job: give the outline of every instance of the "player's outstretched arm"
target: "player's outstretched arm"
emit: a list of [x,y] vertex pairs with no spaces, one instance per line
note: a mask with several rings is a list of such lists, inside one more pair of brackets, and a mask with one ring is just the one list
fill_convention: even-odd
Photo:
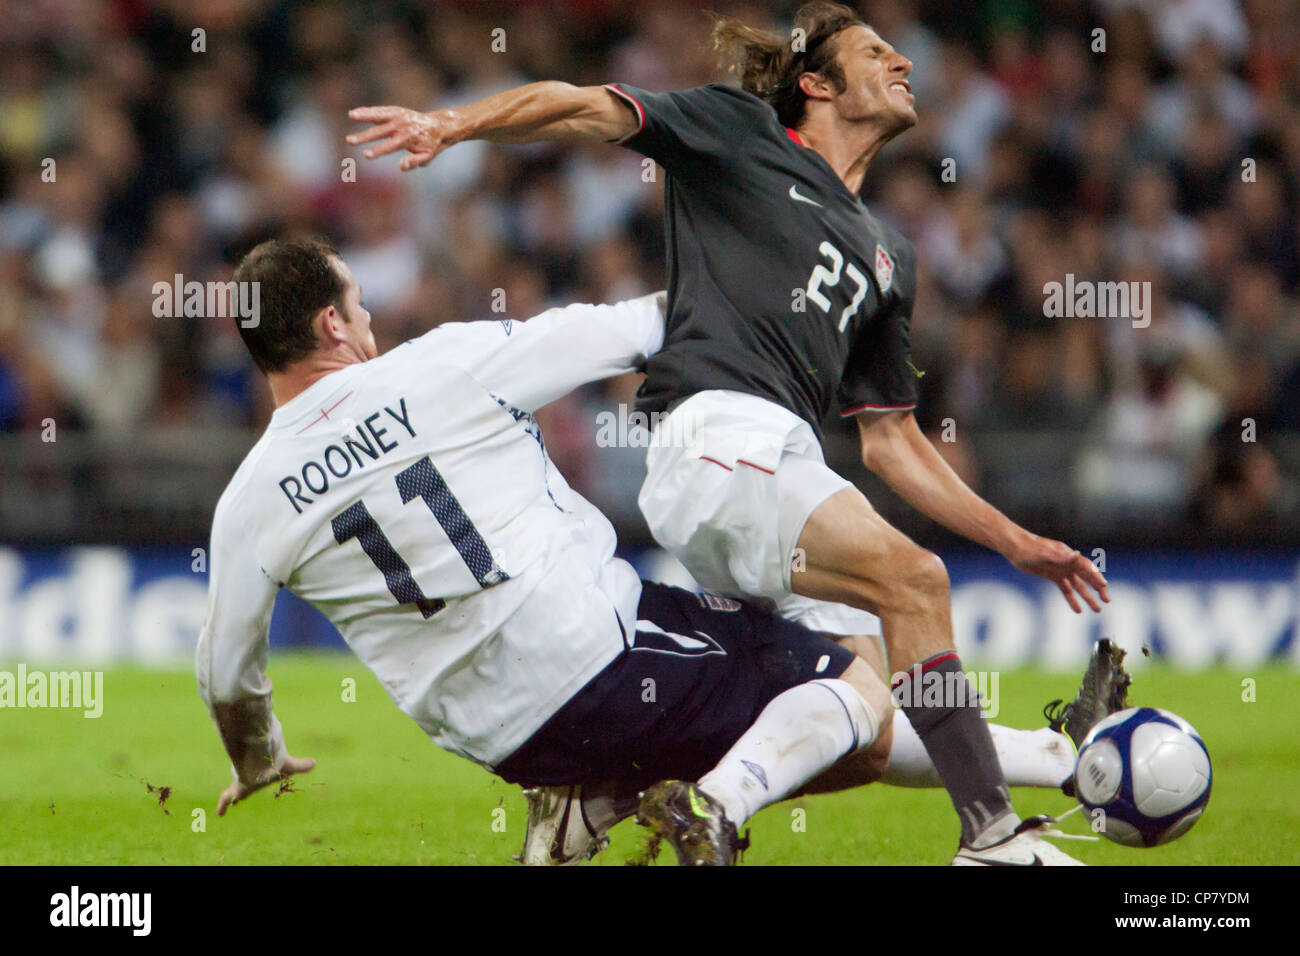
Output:
[[[457,362],[489,391],[519,409],[532,412],[588,383],[639,369],[662,347],[665,325],[666,293],[662,291],[612,304],[576,304],[555,308],[522,322],[490,320],[442,327],[461,337]],[[443,360],[436,330],[427,338],[434,355]]]
[[[310,771],[317,762],[312,758],[297,758],[288,753],[284,743],[282,729],[273,712],[269,681],[260,673],[259,682],[266,693],[225,700],[213,699],[212,668],[200,664],[200,692],[209,708],[233,768],[235,779],[220,795],[217,807],[218,816],[223,816],[229,807],[268,785],[293,775]],[[205,630],[199,646],[211,645],[212,641]]]
[[510,143],[522,143],[549,140],[615,142],[635,132],[639,123],[629,108],[603,87],[579,87],[556,80],[529,84],[494,95],[466,106],[424,113],[398,106],[359,107],[348,112],[351,119],[375,125],[346,137],[351,145],[375,143],[363,152],[370,160],[402,149],[411,154],[403,158],[399,167],[404,171],[424,166],[447,148],[463,140],[476,139]]
[[858,417],[863,463],[915,508],[952,531],[1002,554],[1019,569],[1054,582],[1076,614],[1082,612],[1081,599],[1094,611],[1100,611],[1100,602],[1109,602],[1106,579],[1080,552],[1061,542],[1036,535],[1016,524],[970,489],[939,454],[920,429],[911,412],[859,413]]
[[195,662],[199,693],[215,723],[232,766],[236,779],[219,797],[218,815],[255,791],[285,777],[313,769],[315,760],[294,758],[286,750],[281,726],[272,708],[272,685],[266,674],[269,645],[269,624],[278,587],[250,554],[249,538],[240,507],[226,494],[218,504],[213,525],[207,614],[196,645]]

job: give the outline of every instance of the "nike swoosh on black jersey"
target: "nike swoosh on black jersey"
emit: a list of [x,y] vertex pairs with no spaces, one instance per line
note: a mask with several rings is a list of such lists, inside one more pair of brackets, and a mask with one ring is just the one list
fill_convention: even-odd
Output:
[[821,203],[797,193],[797,186],[791,185],[789,192],[789,195],[792,199],[814,205],[820,208],[824,208]]

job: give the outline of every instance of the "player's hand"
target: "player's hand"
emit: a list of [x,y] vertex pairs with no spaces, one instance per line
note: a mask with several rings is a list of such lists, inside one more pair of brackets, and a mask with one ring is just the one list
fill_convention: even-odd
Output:
[[1075,613],[1082,613],[1080,598],[1095,612],[1102,610],[1099,602],[1109,602],[1106,580],[1093,564],[1078,551],[1059,541],[1033,535],[1013,553],[1006,555],[1012,564],[1020,570],[1054,582]]
[[411,154],[401,159],[400,170],[407,171],[426,165],[442,151],[460,141],[461,123],[455,110],[443,110],[427,113],[396,106],[356,107],[349,111],[349,119],[375,124],[369,128],[347,136],[347,143],[354,145],[379,142],[364,151],[365,158],[372,159],[403,149]]
[[316,764],[314,758],[298,758],[287,756],[278,772],[269,773],[256,783],[251,785],[236,780],[220,796],[217,808],[217,816],[223,816],[229,807],[270,784],[291,776],[312,770]]

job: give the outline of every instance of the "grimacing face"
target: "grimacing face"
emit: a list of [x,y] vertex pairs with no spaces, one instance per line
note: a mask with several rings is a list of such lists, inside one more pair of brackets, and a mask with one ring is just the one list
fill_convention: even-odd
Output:
[[841,116],[848,121],[877,121],[892,137],[916,125],[915,98],[907,81],[914,64],[868,27],[855,26],[842,31],[836,38],[838,45],[836,56],[844,74],[847,89],[835,101]]

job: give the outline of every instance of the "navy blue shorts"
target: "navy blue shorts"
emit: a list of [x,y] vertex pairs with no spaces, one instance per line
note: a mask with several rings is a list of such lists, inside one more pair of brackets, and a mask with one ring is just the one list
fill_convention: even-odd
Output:
[[697,780],[713,767],[773,698],[787,689],[818,678],[838,678],[853,660],[853,653],[830,638],[741,601],[644,582],[635,635],[624,621],[629,647],[570,700],[524,744],[495,769],[506,781],[528,785],[578,784],[612,780],[637,788],[665,778]]

